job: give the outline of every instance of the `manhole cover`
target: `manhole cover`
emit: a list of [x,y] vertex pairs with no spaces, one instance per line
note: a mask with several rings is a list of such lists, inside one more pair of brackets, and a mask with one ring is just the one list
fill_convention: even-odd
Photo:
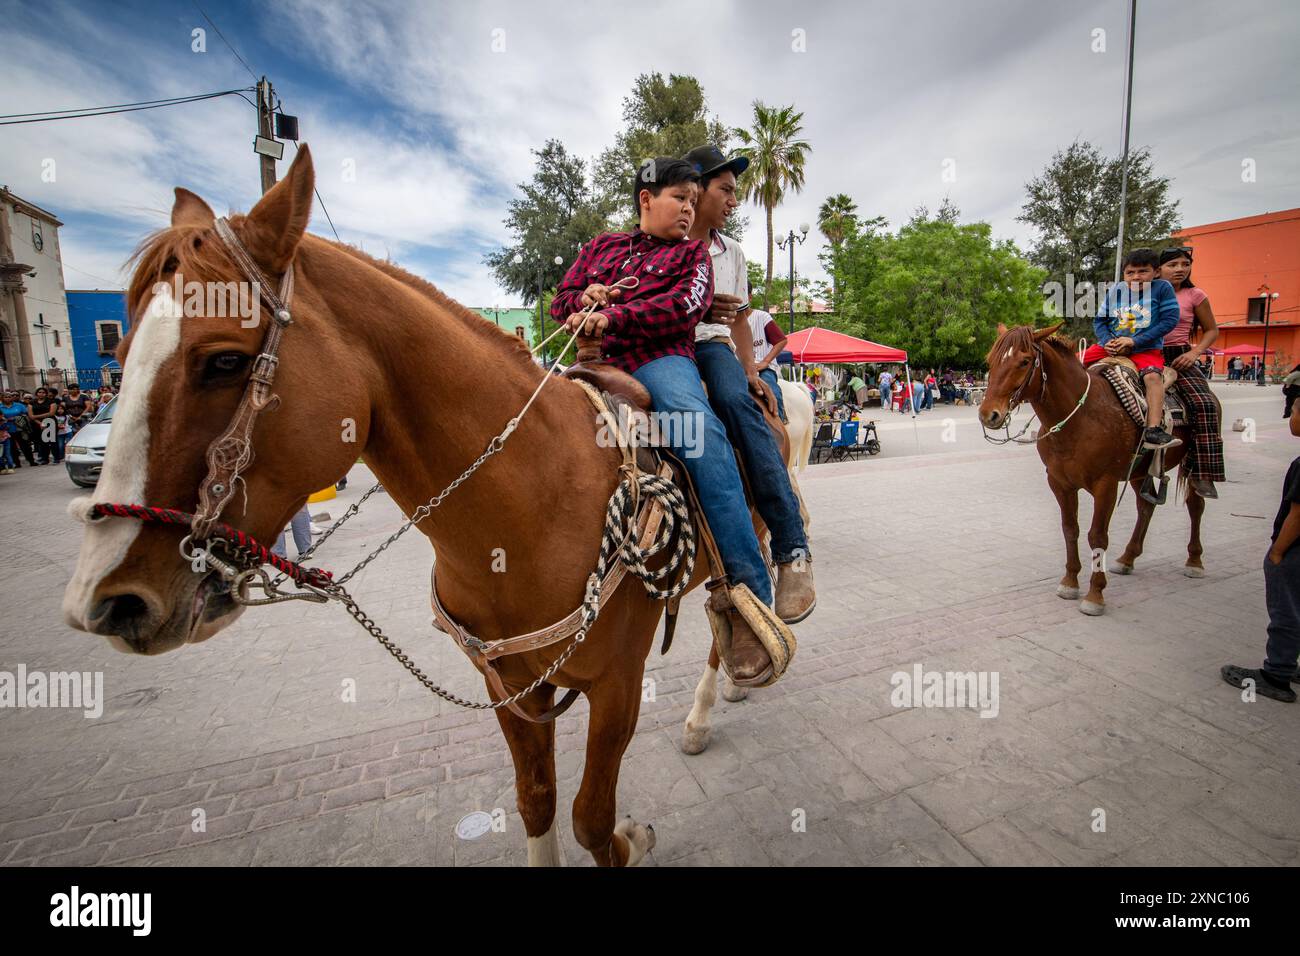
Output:
[[474,811],[461,818],[456,825],[455,830],[457,836],[463,840],[476,840],[491,829],[492,821],[491,815],[483,811]]

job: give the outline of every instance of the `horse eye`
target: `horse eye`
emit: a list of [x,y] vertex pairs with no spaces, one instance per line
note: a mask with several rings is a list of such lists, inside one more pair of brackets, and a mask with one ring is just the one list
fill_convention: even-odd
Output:
[[249,362],[248,356],[237,352],[225,352],[210,356],[205,363],[204,374],[205,379],[219,379],[231,377],[243,371]]
[[1019,363],[1020,367],[1026,367],[1029,363],[1029,357],[1025,356]]

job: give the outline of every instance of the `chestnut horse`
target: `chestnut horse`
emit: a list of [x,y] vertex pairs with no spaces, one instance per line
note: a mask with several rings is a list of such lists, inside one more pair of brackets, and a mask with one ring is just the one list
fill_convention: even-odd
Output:
[[[1086,490],[1093,497],[1093,520],[1087,536],[1093,557],[1090,589],[1078,607],[1084,614],[1101,615],[1105,608],[1103,593],[1107,583],[1105,553],[1109,543],[1108,529],[1120,485],[1127,479],[1140,431],[1098,369],[1085,370],[1071,344],[1054,334],[1060,325],[1038,330],[1025,325],[1001,332],[988,355],[989,375],[987,392],[979,408],[979,419],[986,429],[1005,428],[1017,403],[1028,400],[1041,423],[1036,449],[1046,467],[1048,482],[1058,501],[1066,547],[1066,571],[1056,591],[1063,599],[1078,600],[1080,571],[1078,510],[1079,490]],[[1114,566],[1117,574],[1130,574],[1140,553],[1155,506],[1137,494],[1147,470],[1147,454],[1132,466],[1132,485],[1138,513],[1136,526],[1125,550]],[[1179,486],[1184,489],[1192,526],[1184,574],[1194,578],[1204,576],[1200,530],[1204,501],[1180,473]],[[1190,430],[1181,426],[1174,433],[1184,444],[1164,453],[1167,470],[1182,462],[1191,439]]]
[[[283,179],[246,215],[231,217],[230,227],[259,268],[274,282],[293,264],[296,287],[273,388],[280,399],[258,418],[251,438],[256,460],[223,520],[264,543],[273,540],[311,493],[340,479],[361,453],[394,501],[408,516],[460,473],[530,398],[544,374],[521,341],[455,303],[423,280],[350,248],[306,234],[315,183],[309,149],[303,146]],[[64,617],[72,627],[106,636],[119,650],[150,655],[208,639],[233,622],[242,610],[209,574],[196,573],[177,551],[183,528],[91,513],[94,503],[115,502],[195,511],[208,446],[232,419],[262,342],[263,328],[203,315],[184,317],[166,290],[172,282],[229,283],[245,280],[214,231],[214,213],[198,195],[177,188],[170,224],[142,245],[127,298],[133,327],[117,353],[125,372],[108,454],[96,492],[68,509],[86,524],[76,571],[64,595]],[[504,448],[417,525],[437,552],[438,595],[450,615],[487,642],[549,626],[580,605],[600,549],[606,506],[618,482],[620,451],[597,444],[595,412],[578,384],[557,378],[544,388]],[[616,822],[616,791],[621,759],[637,724],[644,666],[663,609],[636,580],[625,580],[604,606],[584,645],[524,705],[535,715],[552,708],[556,685],[584,692],[590,705],[585,767],[573,808],[574,835],[600,865],[633,865],[654,845],[653,829],[628,819]],[[518,802],[532,864],[557,863],[555,723],[533,723],[500,708],[495,712],[513,757]],[[569,646],[567,641],[497,661],[507,687],[526,688]],[[542,508],[522,484],[554,491]],[[478,387],[484,369],[492,369],[492,387]],[[420,382],[417,401],[402,383]],[[708,574],[700,560],[692,587]]]

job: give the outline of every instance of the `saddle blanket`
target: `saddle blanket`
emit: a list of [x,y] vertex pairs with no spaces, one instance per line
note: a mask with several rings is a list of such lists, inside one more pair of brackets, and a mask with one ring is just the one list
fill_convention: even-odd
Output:
[[[1112,387],[1124,408],[1139,427],[1146,427],[1147,404],[1144,386],[1137,372],[1125,366],[1104,363],[1100,365],[1101,374]],[[1167,430],[1187,423],[1186,410],[1175,389],[1167,387],[1164,400],[1164,423]]]

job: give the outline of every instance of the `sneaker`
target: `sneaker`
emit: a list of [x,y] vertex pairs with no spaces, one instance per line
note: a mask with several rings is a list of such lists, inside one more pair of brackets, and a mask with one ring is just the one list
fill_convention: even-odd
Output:
[[1282,688],[1278,687],[1265,678],[1258,669],[1249,669],[1229,664],[1221,667],[1221,677],[1232,686],[1240,688],[1246,679],[1252,680],[1254,684],[1254,690],[1258,696],[1266,697],[1285,703],[1294,703],[1297,698],[1296,692],[1288,688]]
[[1143,448],[1147,450],[1170,449],[1182,444],[1181,440],[1171,435],[1161,427],[1149,427],[1145,430],[1143,438]]

